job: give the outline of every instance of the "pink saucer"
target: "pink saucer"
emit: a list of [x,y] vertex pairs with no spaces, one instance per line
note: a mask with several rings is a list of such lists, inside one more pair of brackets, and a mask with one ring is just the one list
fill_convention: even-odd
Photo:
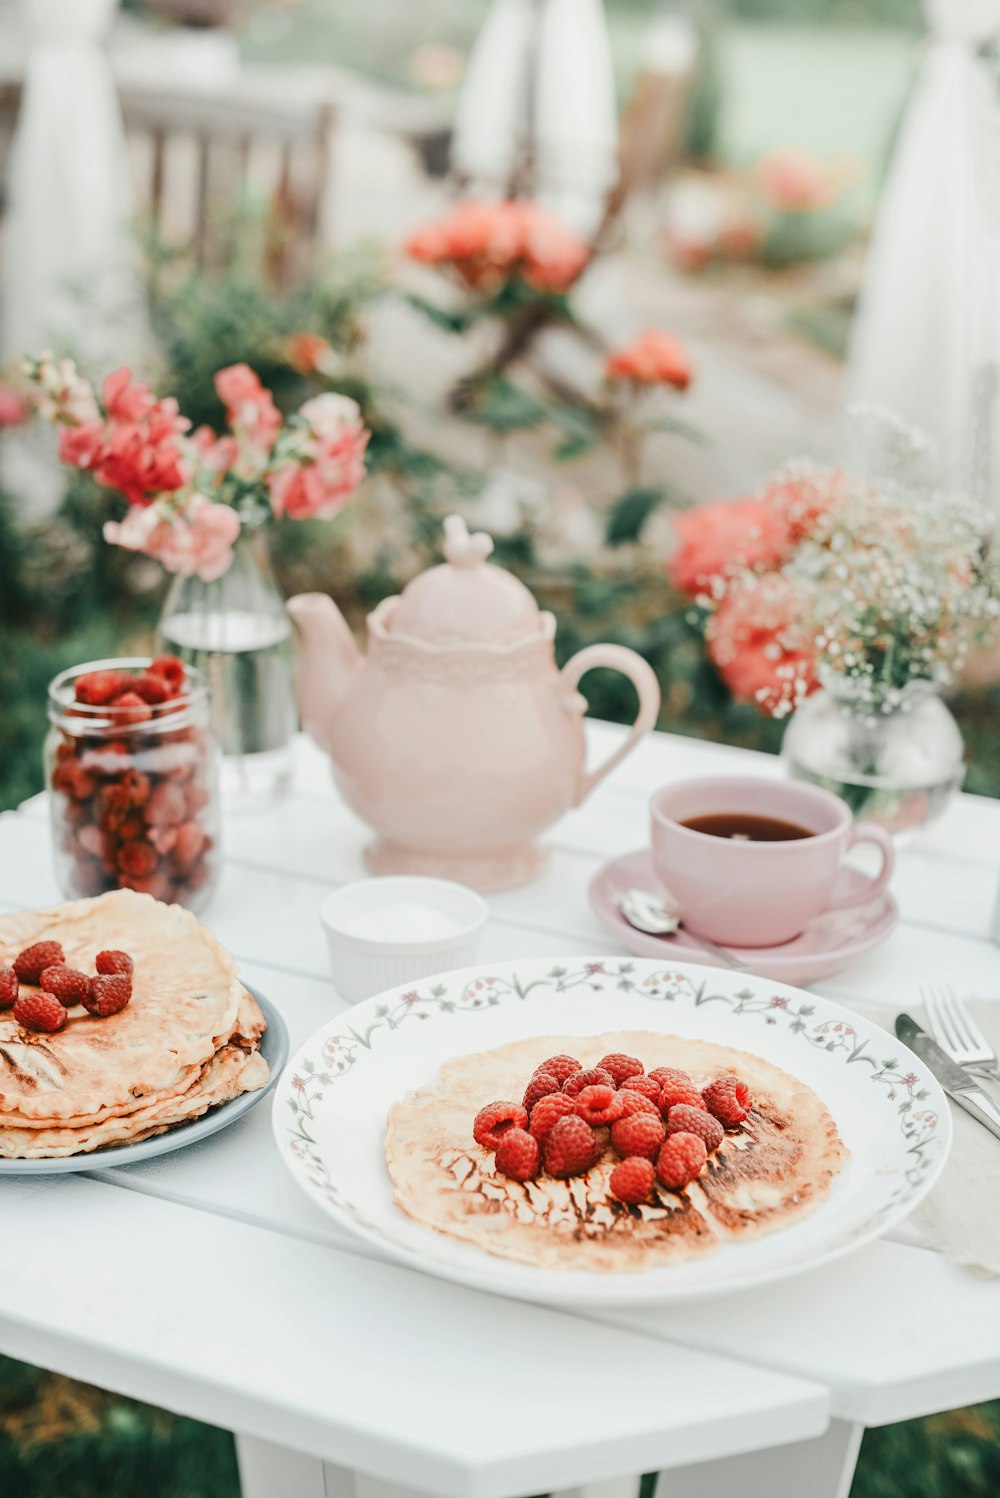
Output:
[[[899,920],[898,906],[890,893],[882,892],[868,901],[849,908],[823,912],[793,941],[769,948],[727,948],[759,976],[794,983],[814,982],[842,968],[851,960],[877,946],[891,934]],[[664,938],[640,932],[625,920],[618,907],[619,897],[628,889],[641,888],[663,898],[664,891],[655,872],[650,850],[644,848],[616,858],[597,871],[587,890],[592,908],[628,950],[639,956],[663,957],[668,951],[680,959],[718,967],[720,962],[683,931]],[[871,882],[865,874],[846,866],[838,877],[850,885]]]

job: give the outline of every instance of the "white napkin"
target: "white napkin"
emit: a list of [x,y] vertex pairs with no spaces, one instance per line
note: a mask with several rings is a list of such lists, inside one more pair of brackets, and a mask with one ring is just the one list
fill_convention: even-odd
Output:
[[[1000,1276],[1000,1213],[996,1209],[1000,1196],[1000,1140],[964,1110],[950,1104],[955,1135],[951,1153],[941,1178],[921,1205],[888,1238],[939,1252],[951,1261],[990,1275]],[[1000,1003],[969,999],[966,1007],[995,1048],[1000,1048]],[[858,1009],[863,1014],[892,1032],[895,1017],[884,1010]],[[977,1078],[991,1099],[1000,1106],[1000,1081]],[[906,1010],[923,1026],[927,1020],[920,1005]]]

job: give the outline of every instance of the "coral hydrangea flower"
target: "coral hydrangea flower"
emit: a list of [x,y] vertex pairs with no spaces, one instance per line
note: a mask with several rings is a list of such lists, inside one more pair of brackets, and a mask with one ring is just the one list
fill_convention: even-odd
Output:
[[792,583],[780,573],[771,573],[758,578],[750,575],[728,590],[709,623],[706,637],[709,654],[729,689],[738,700],[752,703],[775,716],[784,716],[818,686],[816,652],[803,618],[803,606]]
[[215,377],[216,390],[226,409],[230,424],[239,441],[245,442],[258,453],[270,453],[282,425],[282,417],[270,393],[262,384],[257,374],[245,362],[222,369]]

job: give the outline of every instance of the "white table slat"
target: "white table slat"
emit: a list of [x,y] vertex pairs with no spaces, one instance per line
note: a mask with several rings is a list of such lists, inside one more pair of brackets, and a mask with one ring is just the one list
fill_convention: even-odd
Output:
[[923,1249],[882,1241],[823,1269],[798,1276],[777,1287],[726,1299],[710,1309],[703,1306],[601,1315],[599,1319],[621,1327],[638,1327],[693,1347],[744,1357],[765,1366],[827,1383],[831,1390],[835,1416],[877,1426],[1000,1396],[1000,1281],[953,1265]]
[[[766,1447],[821,1434],[828,1420],[825,1389],[778,1374],[748,1374],[741,1364],[525,1304],[505,1302],[417,1274],[92,1181],[51,1181],[31,1209],[4,1220],[5,1291],[0,1311],[0,1343],[11,1353],[173,1409],[400,1483],[454,1498],[501,1498]],[[69,1273],[66,1234],[90,1247]]]

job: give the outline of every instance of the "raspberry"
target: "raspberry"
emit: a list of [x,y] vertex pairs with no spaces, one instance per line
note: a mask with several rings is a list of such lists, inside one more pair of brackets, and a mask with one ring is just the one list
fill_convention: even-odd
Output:
[[490,1150],[496,1150],[504,1133],[511,1128],[526,1129],[528,1116],[524,1108],[518,1103],[509,1101],[498,1101],[489,1104],[480,1110],[475,1119],[473,1127],[473,1136],[477,1143]]
[[681,1132],[693,1134],[702,1139],[709,1154],[718,1149],[724,1138],[724,1130],[720,1122],[704,1109],[698,1109],[686,1104],[677,1104],[669,1109],[666,1127],[667,1136]]
[[49,966],[65,964],[65,955],[60,942],[47,940],[32,944],[17,955],[13,963],[14,970],[19,980],[24,983],[37,984],[42,971]]
[[644,1113],[655,1115],[657,1119],[661,1118],[657,1104],[641,1093],[627,1087],[622,1089],[619,1095],[622,1101],[623,1110],[622,1117],[629,1117]]
[[153,827],[148,829],[149,842],[162,857],[171,853],[176,845],[178,837],[178,829],[174,827]]
[[502,1174],[519,1181],[527,1181],[537,1175],[540,1161],[540,1150],[538,1141],[532,1134],[521,1128],[511,1128],[503,1135],[497,1148],[495,1160],[496,1169]]
[[165,780],[157,785],[150,796],[144,811],[146,821],[152,825],[177,825],[183,822],[186,814],[186,805],[184,793],[181,787]]
[[129,790],[119,782],[105,785],[100,791],[97,798],[98,820],[100,826],[104,831],[115,832],[130,813]]
[[92,774],[76,759],[68,759],[57,765],[52,776],[52,787],[75,801],[84,801],[93,795],[96,788],[96,782]]
[[119,1012],[129,1003],[132,993],[131,977],[125,973],[103,976],[98,976],[91,980],[89,994],[83,1002],[86,1009],[93,1015],[104,1018]]
[[666,1187],[673,1190],[681,1190],[699,1175],[707,1160],[707,1150],[702,1139],[690,1133],[680,1132],[668,1137],[660,1150],[656,1164],[656,1177]]
[[175,864],[180,871],[185,871],[197,861],[206,844],[206,837],[203,829],[198,822],[188,821],[177,828],[173,857]]
[[629,1157],[618,1163],[612,1171],[609,1182],[610,1190],[618,1200],[631,1205],[640,1205],[648,1200],[654,1181],[654,1168],[651,1159],[636,1157]]
[[555,1077],[561,1087],[571,1075],[582,1070],[580,1062],[568,1054],[560,1054],[541,1063],[536,1069],[536,1073],[546,1072]]
[[592,1129],[579,1116],[568,1116],[558,1121],[549,1132],[544,1148],[544,1163],[549,1173],[558,1178],[565,1178],[589,1170],[601,1156],[601,1145]]
[[75,685],[75,697],[78,702],[94,706],[103,706],[127,689],[130,679],[125,673],[114,670],[107,670],[88,673],[77,678]]
[[575,1104],[577,1114],[588,1124],[592,1126],[611,1124],[622,1115],[623,1106],[618,1094],[613,1087],[600,1084],[586,1086],[576,1096]]
[[22,1027],[37,1032],[54,1033],[62,1029],[66,1022],[67,1017],[65,1009],[57,997],[40,990],[28,993],[19,998],[13,1007],[14,1018]]
[[133,840],[122,844],[118,852],[117,859],[118,867],[122,873],[134,878],[144,878],[153,873],[157,863],[156,853],[145,841]]
[[184,686],[186,678],[186,669],[183,662],[175,656],[169,655],[154,659],[148,668],[150,673],[163,679],[171,689],[171,695],[176,695]]
[[132,692],[144,702],[150,705],[159,705],[166,701],[172,694],[169,686],[164,677],[148,672],[140,675],[133,679],[130,685]]
[[529,1129],[533,1136],[543,1146],[555,1124],[562,1118],[575,1114],[575,1100],[560,1092],[548,1094],[537,1102],[531,1112]]
[[575,1097],[587,1086],[596,1085],[605,1085],[614,1089],[614,1083],[609,1073],[599,1068],[595,1068],[588,1070],[580,1070],[571,1075],[564,1083],[562,1089],[567,1095]]
[[610,1074],[616,1087],[620,1087],[627,1078],[642,1075],[644,1071],[644,1067],[641,1061],[634,1057],[619,1053],[610,1053],[602,1058],[597,1064],[598,1068],[605,1070]]
[[661,1088],[669,1082],[682,1082],[693,1086],[693,1080],[687,1072],[676,1068],[666,1067],[660,1067],[648,1073],[651,1078],[658,1083]]
[[131,768],[122,775],[119,782],[122,792],[127,795],[129,805],[135,809],[144,806],[149,799],[151,791],[151,785],[149,777],[137,769]]
[[134,725],[149,721],[152,717],[152,708],[143,701],[134,691],[128,690],[115,697],[108,706],[116,714],[115,721],[120,724]]
[[83,1002],[89,992],[90,978],[84,973],[65,965],[54,965],[43,970],[40,976],[40,985],[42,989],[58,998],[63,1005],[68,1008]]
[[679,1104],[683,1104],[696,1108],[704,1108],[705,1104],[697,1087],[692,1083],[683,1082],[678,1080],[668,1080],[661,1088],[659,1103],[661,1112],[666,1118],[668,1109]]
[[658,1104],[661,1088],[660,1084],[651,1077],[643,1075],[636,1075],[626,1079],[620,1086],[623,1091],[633,1091],[641,1095],[653,1103]]
[[664,1140],[665,1134],[664,1124],[660,1117],[652,1113],[641,1112],[628,1117],[622,1118],[613,1124],[611,1130],[611,1141],[614,1148],[621,1157],[639,1156],[654,1160]]
[[96,957],[95,964],[98,974],[102,975],[123,974],[131,975],[134,969],[133,959],[123,951],[111,949],[99,952]]
[[164,873],[155,873],[147,877],[133,876],[122,873],[118,877],[117,884],[118,888],[127,888],[139,893],[147,894],[160,901],[169,902],[172,890],[171,882]]
[[726,1128],[736,1127],[746,1119],[753,1105],[753,1097],[748,1085],[733,1075],[726,1075],[709,1084],[702,1091],[702,1104]]
[[560,1085],[557,1079],[547,1072],[539,1071],[534,1074],[529,1083],[522,1099],[522,1104],[529,1117],[535,1104],[543,1097],[560,1091]]
[[10,1009],[16,1002],[19,994],[19,986],[17,976],[13,968],[8,966],[0,969],[0,1010]]

